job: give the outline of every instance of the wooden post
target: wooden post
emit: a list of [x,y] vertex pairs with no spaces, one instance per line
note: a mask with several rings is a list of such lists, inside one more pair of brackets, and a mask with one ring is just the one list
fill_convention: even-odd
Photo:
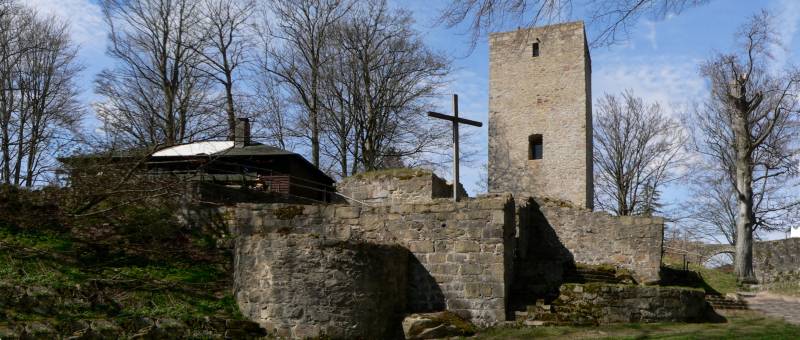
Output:
[[[452,123],[453,137],[453,199],[456,203],[459,199],[458,195],[459,175],[459,128],[458,123]],[[458,120],[459,111],[458,110],[458,95],[453,93],[453,114],[456,121]]]

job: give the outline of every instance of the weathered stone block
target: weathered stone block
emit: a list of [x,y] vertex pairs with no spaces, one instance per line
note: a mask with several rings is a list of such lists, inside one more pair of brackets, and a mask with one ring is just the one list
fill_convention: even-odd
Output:
[[463,252],[461,253],[470,252],[477,252],[481,250],[480,245],[477,241],[464,241],[460,240],[455,242],[454,246],[454,250],[457,252]]

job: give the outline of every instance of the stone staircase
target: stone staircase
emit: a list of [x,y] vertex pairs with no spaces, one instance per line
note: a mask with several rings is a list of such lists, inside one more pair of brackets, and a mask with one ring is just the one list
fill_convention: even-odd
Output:
[[566,283],[601,283],[614,284],[631,283],[632,279],[628,276],[622,275],[613,269],[609,269],[588,267],[578,267],[576,268],[571,268],[565,269],[563,276],[563,281]]
[[716,310],[747,310],[748,308],[747,302],[740,298],[738,295],[734,297],[732,296],[725,296],[718,294],[707,294],[705,297],[706,301]]
[[515,321],[526,326],[544,326],[556,324],[556,315],[553,306],[545,303],[543,299],[537,300],[535,305],[530,305],[523,311],[515,311]]
[[[548,302],[558,297],[558,291],[548,291],[541,283],[542,279],[532,277],[524,277],[526,285],[515,284],[512,288],[513,300],[511,307],[515,312],[515,321],[526,326],[556,325],[556,316],[554,308]],[[631,276],[625,272],[603,266],[592,266],[581,265],[572,267],[564,267],[561,276],[561,283],[576,283],[581,284],[592,283],[615,284],[629,284],[634,282]]]

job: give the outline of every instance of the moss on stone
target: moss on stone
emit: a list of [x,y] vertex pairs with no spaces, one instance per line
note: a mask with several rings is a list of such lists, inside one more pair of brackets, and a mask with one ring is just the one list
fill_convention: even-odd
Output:
[[352,178],[361,179],[369,179],[389,177],[396,178],[402,180],[406,180],[427,175],[431,175],[433,173],[431,171],[423,169],[407,168],[395,168],[391,169],[387,169],[375,170],[357,174],[352,176]]
[[465,335],[472,335],[477,332],[477,328],[471,323],[462,318],[458,315],[449,311],[444,311],[444,312],[436,314],[431,318],[434,320],[439,321],[443,323],[449,324],[455,327]]
[[284,207],[278,208],[272,211],[275,217],[281,220],[288,220],[292,219],[297,216],[302,215],[304,210],[302,206],[288,206]]

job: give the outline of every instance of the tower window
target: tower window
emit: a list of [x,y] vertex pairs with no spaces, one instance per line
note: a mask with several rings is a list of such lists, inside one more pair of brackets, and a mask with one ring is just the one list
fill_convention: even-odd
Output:
[[532,44],[532,57],[538,57],[540,54],[539,42],[536,42]]
[[542,159],[543,155],[543,139],[541,134],[536,134],[529,136],[529,160],[535,160]]

